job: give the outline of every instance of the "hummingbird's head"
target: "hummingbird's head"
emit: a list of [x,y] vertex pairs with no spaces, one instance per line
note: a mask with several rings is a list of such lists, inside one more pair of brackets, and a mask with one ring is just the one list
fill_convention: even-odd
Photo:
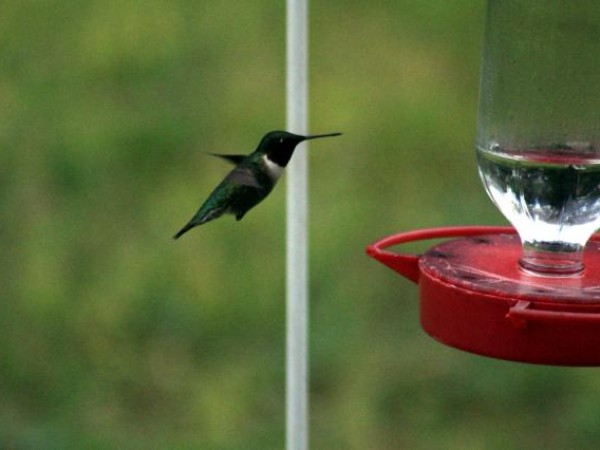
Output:
[[257,150],[265,154],[269,160],[275,163],[281,167],[285,167],[288,163],[297,145],[303,141],[322,137],[337,136],[342,133],[332,133],[328,134],[304,136],[291,133],[284,131],[271,131],[262,138]]

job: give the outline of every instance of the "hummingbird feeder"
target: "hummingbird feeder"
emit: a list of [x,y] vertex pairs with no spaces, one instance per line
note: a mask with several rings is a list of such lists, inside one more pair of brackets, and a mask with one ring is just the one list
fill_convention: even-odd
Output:
[[[595,0],[507,0],[500,2],[489,0],[487,6],[476,149],[480,177],[489,196],[514,227],[456,227],[419,230],[397,234],[380,240],[366,248],[369,255],[419,285],[421,323],[424,330],[442,343],[481,355],[522,362],[570,366],[600,366],[600,235],[593,235],[600,226],[600,65],[597,58],[600,53],[600,3]],[[450,238],[420,255],[390,252],[390,247],[415,241]]]

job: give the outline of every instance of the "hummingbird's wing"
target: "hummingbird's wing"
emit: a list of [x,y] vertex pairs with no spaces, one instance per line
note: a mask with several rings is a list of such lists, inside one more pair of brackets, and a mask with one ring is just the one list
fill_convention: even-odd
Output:
[[255,175],[250,168],[246,167],[237,167],[229,173],[225,179],[226,180],[238,185],[246,186],[251,187],[262,190],[265,188],[260,185]]
[[218,157],[224,159],[229,162],[235,165],[237,165],[241,163],[246,157],[246,155],[237,155],[223,154],[209,153],[210,155]]

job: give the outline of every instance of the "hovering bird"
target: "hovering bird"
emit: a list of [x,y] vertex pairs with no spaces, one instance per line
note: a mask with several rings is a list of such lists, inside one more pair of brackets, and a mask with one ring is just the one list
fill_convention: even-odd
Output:
[[248,155],[213,154],[232,163],[236,166],[215,189],[193,217],[173,238],[177,239],[192,228],[215,219],[226,213],[235,215],[237,221],[241,220],[246,213],[260,202],[270,193],[290,160],[297,144],[306,140],[341,135],[341,133],[334,133],[305,136],[294,134],[284,131],[271,131],[262,138],[256,150]]

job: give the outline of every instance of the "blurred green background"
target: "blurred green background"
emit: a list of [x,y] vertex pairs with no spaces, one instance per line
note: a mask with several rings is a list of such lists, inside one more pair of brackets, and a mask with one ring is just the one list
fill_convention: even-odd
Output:
[[[15,449],[276,449],[284,447],[285,247],[285,183],[238,224],[230,216],[195,230],[176,243],[170,238],[188,219],[230,167],[201,152],[250,153],[264,132],[285,127],[285,4],[273,1],[101,0],[3,1],[0,16],[0,448]],[[484,0],[366,2],[333,0],[311,4],[311,132],[343,131],[345,136],[313,143],[310,150],[311,324],[311,449],[431,449],[590,448],[600,443],[600,385],[596,370],[540,367],[482,358],[442,346],[419,330],[417,288],[366,256],[363,249],[382,236],[418,227],[506,223],[487,198],[476,173],[474,147]]]

